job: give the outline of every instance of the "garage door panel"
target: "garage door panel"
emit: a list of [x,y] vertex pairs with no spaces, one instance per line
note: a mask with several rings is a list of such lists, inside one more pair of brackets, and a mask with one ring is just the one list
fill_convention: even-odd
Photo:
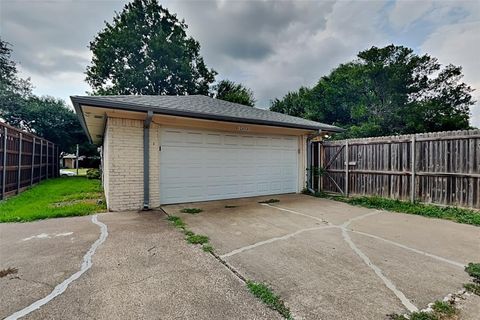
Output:
[[298,180],[298,167],[297,138],[288,136],[272,136],[224,133],[170,128],[162,128],[160,139],[162,147],[160,153],[160,198],[161,204],[233,198],[249,196],[296,192]]

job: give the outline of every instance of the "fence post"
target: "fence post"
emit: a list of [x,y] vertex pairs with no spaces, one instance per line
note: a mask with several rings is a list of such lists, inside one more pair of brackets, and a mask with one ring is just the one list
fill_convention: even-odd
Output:
[[56,156],[56,177],[59,177],[60,164],[59,161],[60,160],[59,157],[60,153],[59,152],[59,147],[60,146],[56,145],[56,151],[57,149]]
[[39,183],[42,179],[43,160],[43,139],[41,139],[40,142],[40,155],[39,172],[39,181],[38,181]]
[[31,169],[31,173],[30,182],[31,187],[33,184],[34,171],[35,159],[35,155],[36,139],[37,138],[33,137],[32,148]]
[[19,133],[19,145],[18,160],[17,179],[17,194],[19,194],[21,181],[21,174],[22,156],[23,138],[23,134],[21,133]]
[[348,198],[349,192],[349,145],[347,140],[345,143],[345,194]]
[[7,138],[8,132],[7,127],[4,127],[3,155],[3,165],[2,184],[2,200],[5,199],[5,195],[6,185],[5,187],[6,181],[6,172],[7,160]]
[[324,164],[323,161],[323,156],[322,151],[323,145],[320,141],[318,144],[318,172],[317,170],[318,178],[318,184],[317,188],[320,193],[323,189],[323,178],[321,172],[322,169]]
[[414,134],[411,139],[411,191],[410,189],[411,197],[411,202],[415,202],[415,191],[416,193],[415,183],[416,177],[415,178],[416,171],[416,167],[415,169],[416,163],[416,153],[415,155],[416,147],[416,143],[415,134]]
[[50,178],[49,177],[49,143],[47,140],[46,145],[46,179]]

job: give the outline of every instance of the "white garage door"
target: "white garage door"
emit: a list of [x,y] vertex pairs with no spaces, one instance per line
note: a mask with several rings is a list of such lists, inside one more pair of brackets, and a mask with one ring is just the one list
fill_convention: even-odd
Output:
[[161,150],[160,155],[160,198],[162,204],[234,198],[262,195],[297,192],[298,176],[298,141],[296,136],[276,136],[227,133],[169,128],[163,128],[160,133]]

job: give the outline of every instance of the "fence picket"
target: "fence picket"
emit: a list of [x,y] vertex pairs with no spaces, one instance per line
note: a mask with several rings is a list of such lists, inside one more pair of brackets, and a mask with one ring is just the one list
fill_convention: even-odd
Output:
[[[321,146],[321,157],[326,174],[321,179],[322,191],[331,192],[339,192],[338,186],[345,186],[344,193],[354,195],[374,195],[398,199],[464,207],[480,208],[480,130],[471,130],[369,138],[341,140],[337,141],[322,141]],[[348,152],[340,152],[348,145]]]
[[[43,139],[0,122],[0,174],[1,176],[0,181],[1,199],[4,199],[11,195],[19,193],[32,185],[41,181],[42,177],[43,146],[47,145],[47,151],[49,143],[53,150],[47,157],[47,161],[50,161],[50,168],[46,169],[46,178],[59,176],[58,167],[58,151],[56,155],[53,151],[57,146]],[[36,160],[38,156],[38,163]]]

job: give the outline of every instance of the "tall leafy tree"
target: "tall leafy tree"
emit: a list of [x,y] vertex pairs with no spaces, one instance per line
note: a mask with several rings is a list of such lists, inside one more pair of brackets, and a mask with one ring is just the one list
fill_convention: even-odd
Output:
[[[340,65],[328,75],[322,77],[312,89],[301,88],[298,92],[289,93],[282,99],[273,100],[271,109],[280,112],[298,115],[314,120],[339,125],[347,128],[346,137],[360,137],[434,131],[469,129],[470,106],[474,104],[471,94],[473,89],[462,81],[462,67],[450,65],[443,67],[439,64],[437,59],[428,55],[416,55],[412,49],[401,46],[390,45],[383,48],[373,47],[359,53],[357,60]],[[292,96],[296,96],[297,105],[292,102]]]
[[87,155],[93,155],[97,153],[96,148],[90,145],[73,110],[67,106],[63,100],[52,98],[54,97],[37,97],[32,92],[32,86],[29,79],[21,79],[18,75],[18,71],[15,63],[11,57],[11,48],[8,43],[0,39],[0,119],[13,126],[35,134],[53,142],[60,146],[60,150],[70,152],[74,150],[75,144],[80,144],[82,154]]
[[215,95],[214,93],[215,98],[245,105],[254,107],[256,101],[255,100],[253,91],[241,84],[239,84],[229,80],[223,80],[214,86]]
[[200,55],[200,45],[196,40],[186,34],[187,25],[155,0],[135,0],[124,6],[122,12],[116,14],[112,23],[106,23],[106,27],[98,33],[89,46],[93,54],[91,65],[87,67],[86,80],[93,89],[93,93],[105,95],[114,94],[148,94],[155,95],[168,94],[173,95],[196,94],[208,94],[210,86],[214,81],[216,73],[213,69],[209,69]]

